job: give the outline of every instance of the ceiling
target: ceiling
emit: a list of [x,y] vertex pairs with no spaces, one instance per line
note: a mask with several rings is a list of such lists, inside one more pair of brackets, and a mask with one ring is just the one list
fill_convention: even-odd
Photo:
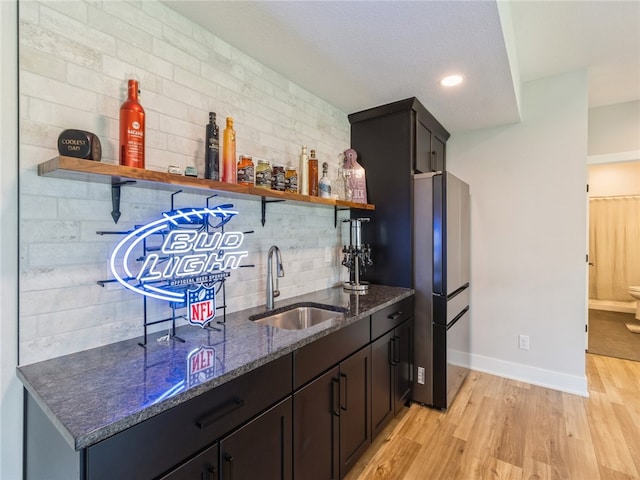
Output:
[[[581,69],[587,69],[589,81],[589,107],[595,107],[640,100],[640,0],[507,1],[398,1],[214,1],[168,0],[163,3],[280,74],[347,113],[414,96],[451,132],[477,129],[516,122],[520,119],[519,94],[521,83]],[[461,73],[466,80],[462,85],[447,90],[439,85],[439,79],[450,73]]]

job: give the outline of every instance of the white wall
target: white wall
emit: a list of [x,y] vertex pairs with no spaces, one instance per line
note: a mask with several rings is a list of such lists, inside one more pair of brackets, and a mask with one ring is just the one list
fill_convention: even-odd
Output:
[[[448,169],[471,184],[472,201],[472,368],[557,389],[586,395],[584,336],[586,312],[586,233],[587,81],[586,72],[577,72],[525,84],[523,88],[523,121],[519,124],[452,135],[447,147]],[[530,351],[518,349],[518,334],[530,336]]]
[[[135,74],[139,79],[147,118],[146,168],[165,171],[169,165],[187,166],[199,163],[204,155],[204,127],[210,111],[216,111],[221,129],[225,115],[233,117],[238,140],[238,152],[296,167],[301,145],[316,149],[320,160],[337,166],[337,155],[349,146],[349,126],[346,114],[309,93],[157,2],[21,2],[20,6],[20,148],[20,362],[25,364],[142,335],[142,299],[121,288],[101,288],[95,281],[109,278],[106,261],[118,236],[96,236],[96,230],[122,230],[157,218],[159,213],[170,209],[170,195],[164,192],[125,187],[122,191],[122,215],[116,227],[111,220],[110,186],[36,176],[36,165],[55,156],[57,136],[66,127],[94,131],[103,143],[103,161],[117,164],[118,112],[125,95],[126,79]],[[265,303],[266,252],[271,244],[277,244],[283,252],[286,277],[280,281],[281,299],[333,285],[347,278],[347,270],[341,266],[342,224],[335,230],[332,209],[285,204],[268,205],[266,227],[260,225],[260,201],[220,199],[234,204],[242,214],[227,227],[243,231],[256,230],[245,242],[252,253],[245,263],[257,266],[234,272],[227,282],[227,302],[230,312]],[[204,206],[204,196],[179,195],[177,206]],[[150,306],[151,319],[166,317],[169,313],[166,302],[156,302]]]
[[[588,154],[592,156],[628,152],[635,152],[640,155],[640,101],[634,101],[608,106],[589,109],[588,132]],[[637,155],[633,159],[640,159]]]
[[0,250],[0,318],[1,322],[0,331],[0,478],[7,480],[17,480],[22,478],[22,386],[15,374],[18,357],[17,266],[17,192],[18,182],[17,175],[18,143],[17,121],[18,114],[17,89],[17,3],[13,0],[0,2],[0,166]]

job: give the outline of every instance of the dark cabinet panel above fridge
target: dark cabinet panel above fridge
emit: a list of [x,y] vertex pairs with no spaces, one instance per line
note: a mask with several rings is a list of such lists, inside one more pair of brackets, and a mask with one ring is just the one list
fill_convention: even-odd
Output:
[[[445,144],[450,135],[416,98],[406,99],[352,114],[348,117],[351,124],[351,147],[357,151],[359,163],[365,168],[366,176],[368,201],[376,205],[376,211],[366,214],[372,221],[363,228],[362,237],[364,243],[369,243],[372,249],[373,264],[361,277],[371,283],[408,287],[413,287],[412,237],[412,215],[413,203],[412,182],[414,173],[437,171],[444,171],[446,165]],[[353,218],[363,217],[362,212],[353,212]]]
[[446,172],[446,144],[450,133],[414,98],[403,100],[349,115],[351,126],[351,146],[358,152],[359,163],[365,168],[369,200],[377,207],[362,235],[363,243],[370,243],[373,265],[361,277],[372,283],[409,287],[416,290],[415,299],[413,401],[440,408],[446,408],[466,374],[469,355],[470,288],[469,269],[469,186]]

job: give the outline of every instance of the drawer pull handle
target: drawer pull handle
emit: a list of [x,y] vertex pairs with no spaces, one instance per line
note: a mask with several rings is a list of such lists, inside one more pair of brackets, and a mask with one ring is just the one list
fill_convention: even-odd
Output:
[[396,365],[400,364],[400,350],[401,342],[400,344],[401,338],[398,336],[394,336],[393,338],[394,344],[393,342],[394,348],[394,361],[393,365]]
[[332,380],[332,413],[336,416],[340,416],[340,380],[334,377]]
[[343,411],[347,411],[348,402],[347,379],[347,375],[342,373],[340,375],[340,396],[341,398],[340,403],[340,407]]
[[244,401],[238,398],[234,398],[221,406],[221,407],[209,413],[204,415],[196,420],[196,424],[199,429],[204,429],[210,426],[216,422],[223,417],[244,406]]
[[216,468],[211,465],[207,465],[206,470],[208,480],[215,480],[216,472]]
[[401,311],[399,311],[392,314],[387,317],[389,319],[394,320],[402,315],[404,313]]
[[390,340],[390,356],[389,363],[392,367],[393,366],[397,365],[398,362],[396,361],[397,355],[397,350],[396,341],[397,337],[393,336]]
[[224,478],[227,480],[233,480],[234,478],[234,459],[231,455],[226,455],[224,459],[228,466],[229,467],[225,470],[225,474]]

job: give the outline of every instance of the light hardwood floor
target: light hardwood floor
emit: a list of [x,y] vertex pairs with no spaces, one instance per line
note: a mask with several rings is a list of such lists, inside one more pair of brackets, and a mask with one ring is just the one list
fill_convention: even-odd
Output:
[[640,363],[601,356],[586,354],[589,399],[478,372],[471,373],[448,411],[444,413],[416,405],[406,409],[382,432],[347,476],[346,480],[464,480],[486,479],[535,480],[557,479],[580,480],[640,480]]

